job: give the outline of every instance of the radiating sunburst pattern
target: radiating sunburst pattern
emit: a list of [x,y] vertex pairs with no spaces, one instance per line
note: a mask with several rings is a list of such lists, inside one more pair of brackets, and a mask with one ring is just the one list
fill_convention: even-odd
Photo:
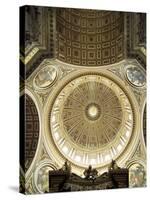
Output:
[[88,148],[98,148],[112,141],[115,137],[118,132],[120,125],[122,121],[122,109],[118,98],[112,90],[108,87],[102,83],[97,82],[94,80],[89,81],[81,84],[74,88],[70,95],[67,98],[64,103],[64,106],[62,114],[63,116],[63,124],[67,133],[75,143]]
[[51,113],[50,124],[52,136],[57,147],[60,153],[66,158],[77,165],[85,167],[91,164],[96,167],[103,166],[109,163],[112,159],[116,159],[123,151],[126,147],[130,139],[133,128],[133,114],[130,102],[124,91],[112,80],[100,74],[83,74],[83,75],[75,78],[67,82],[67,84],[61,86],[59,91],[53,102]]

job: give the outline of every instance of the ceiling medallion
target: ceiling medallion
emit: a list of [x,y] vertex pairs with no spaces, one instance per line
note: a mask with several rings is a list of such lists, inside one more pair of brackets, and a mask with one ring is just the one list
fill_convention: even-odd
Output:
[[49,192],[49,175],[48,177],[49,171],[56,170],[56,167],[53,162],[52,163],[49,159],[45,159],[41,161],[38,165],[34,172],[33,180],[33,184],[34,184],[37,191],[37,192],[41,193],[45,193],[45,191]]
[[141,87],[145,86],[146,80],[145,72],[139,67],[135,65],[129,65],[128,67],[127,65],[126,71],[126,75],[127,79],[133,86],[137,87]]
[[54,99],[51,111],[50,120],[50,128],[53,140],[57,148],[62,155],[71,162],[77,165],[77,166],[86,167],[91,164],[95,167],[103,166],[109,163],[112,159],[116,159],[124,150],[128,144],[132,134],[133,128],[133,122],[134,120],[132,108],[129,100],[124,91],[112,80],[100,74],[91,74],[82,75],[73,79],[63,86],[63,85]]
[[53,85],[57,78],[57,71],[55,67],[50,65],[48,65],[46,66],[39,71],[35,77],[33,83],[35,88],[40,89],[46,89],[50,87],[52,85]]

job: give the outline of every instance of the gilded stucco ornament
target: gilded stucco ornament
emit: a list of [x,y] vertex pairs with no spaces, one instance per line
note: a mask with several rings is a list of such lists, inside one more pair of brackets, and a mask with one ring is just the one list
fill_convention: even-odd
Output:
[[[47,150],[54,160],[61,165],[66,158],[72,163],[72,171],[80,175],[84,168],[90,164],[95,168],[102,170],[108,166],[112,159],[117,159],[119,164],[125,162],[123,161],[130,157],[131,152],[135,149],[139,135],[139,131],[138,127],[139,116],[136,114],[138,109],[137,103],[133,94],[125,84],[115,75],[105,70],[83,70],[79,71],[76,71],[62,79],[53,93],[48,99],[46,105],[45,105],[43,122],[45,128],[44,133],[44,140]],[[49,148],[51,145],[51,152]]]

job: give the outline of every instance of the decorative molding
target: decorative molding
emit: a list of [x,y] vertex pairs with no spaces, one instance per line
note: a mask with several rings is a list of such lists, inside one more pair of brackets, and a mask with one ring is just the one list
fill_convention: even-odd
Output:
[[[127,46],[126,53],[127,58],[133,58],[137,60],[142,66],[144,68],[146,68],[146,14],[144,13],[125,13],[125,24],[127,35],[126,40]],[[143,26],[141,29],[141,25]]]
[[62,61],[68,63],[76,65],[89,66],[96,66],[107,65],[118,62],[124,58],[124,13],[119,12],[101,11],[95,10],[73,9],[69,9],[61,8],[56,10],[57,35],[57,58]]
[[[96,68],[91,70],[86,68],[87,69],[81,70],[77,70],[72,73],[71,74],[64,77],[59,83],[56,89],[52,91],[50,99],[49,97],[44,107],[43,119],[44,127],[44,144],[46,148],[48,153],[52,158],[54,160],[61,165],[63,165],[62,164],[66,158],[63,156],[62,158],[62,154],[58,153],[57,147],[54,144],[53,139],[50,133],[50,116],[49,112],[51,112],[50,109],[52,109],[53,102],[56,95],[57,96],[60,92],[60,88],[61,88],[68,83],[68,78],[69,76],[69,80],[73,80],[78,77],[82,76],[87,72],[91,73],[94,75],[95,73],[99,73],[104,76],[109,76],[109,78],[115,80],[115,83],[119,84],[123,90],[124,91],[126,91],[126,95],[129,97],[130,101],[135,110],[134,111],[135,117],[136,115],[136,120],[133,122],[135,123],[134,128],[137,129],[133,131],[132,137],[134,138],[129,144],[125,150],[125,151],[129,151],[123,154],[119,157],[117,159],[119,163],[120,164],[124,162],[129,158],[131,153],[135,147],[139,138],[137,135],[139,136],[140,134],[140,126],[139,128],[140,120],[138,106],[133,93],[131,91],[123,82],[121,79],[114,74],[105,69],[105,70],[100,69]],[[74,173],[76,173],[80,175],[82,171],[82,166],[80,169],[78,165],[73,162],[72,164],[73,166]],[[101,172],[103,169],[101,167],[97,169]],[[51,146],[52,151],[49,150],[49,146]],[[123,156],[127,156],[126,158]],[[63,99],[63,94],[62,97]]]

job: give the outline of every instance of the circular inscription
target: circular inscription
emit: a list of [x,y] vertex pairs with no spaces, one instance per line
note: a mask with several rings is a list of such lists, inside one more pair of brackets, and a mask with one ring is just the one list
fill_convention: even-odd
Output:
[[97,166],[98,165],[104,165],[112,160],[117,158],[123,151],[127,145],[132,134],[133,122],[133,114],[130,102],[123,90],[114,82],[104,76],[94,74],[92,75],[84,75],[76,78],[63,87],[54,101],[51,112],[50,124],[52,136],[55,143],[61,154],[70,161],[82,166],[87,166],[90,164]]

